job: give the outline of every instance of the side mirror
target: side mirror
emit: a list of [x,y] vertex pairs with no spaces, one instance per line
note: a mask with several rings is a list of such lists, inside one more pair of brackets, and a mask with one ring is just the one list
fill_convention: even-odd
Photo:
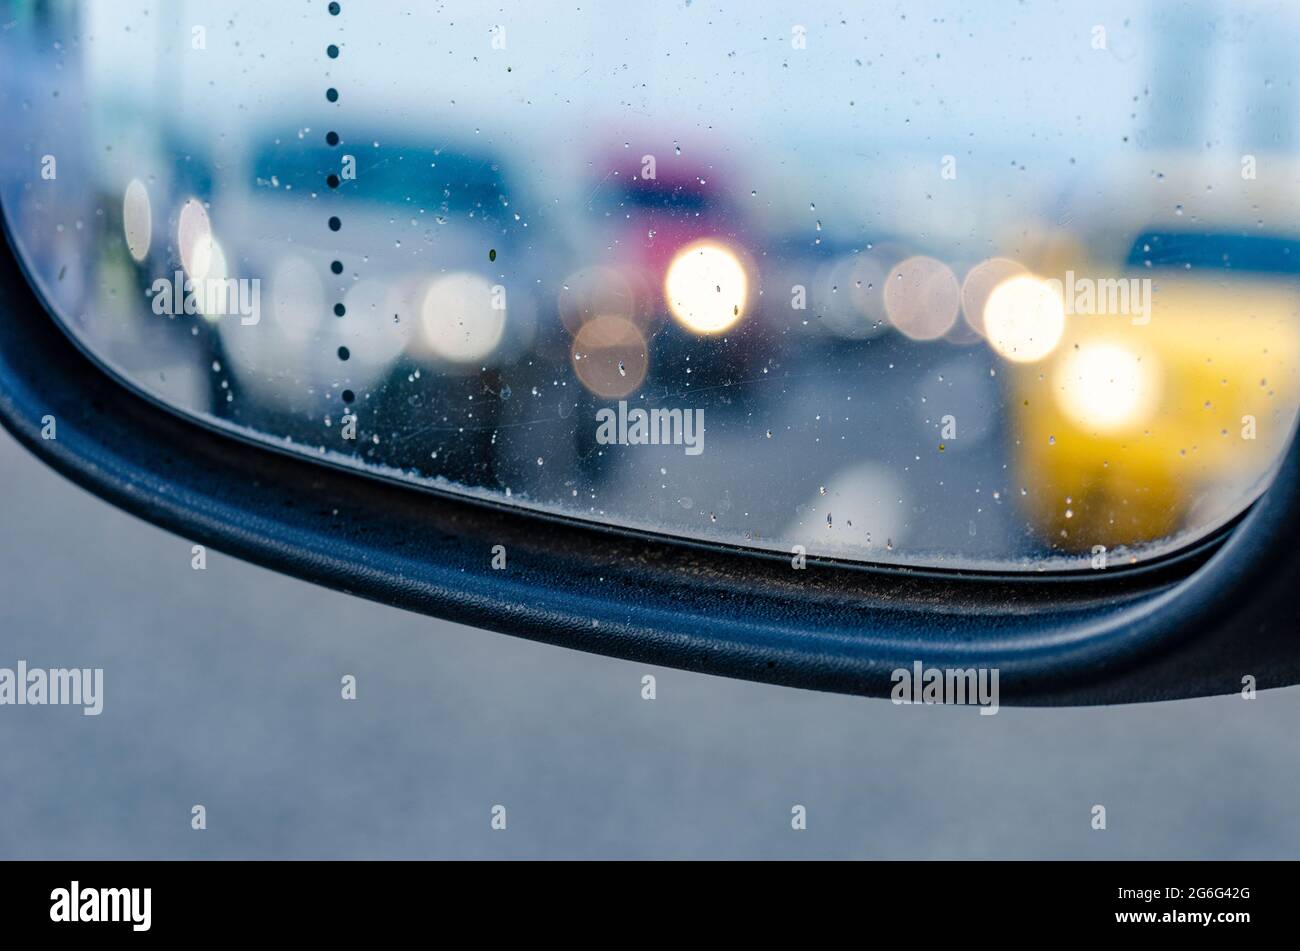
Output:
[[[738,50],[727,30],[700,29],[670,63],[622,18],[579,10],[551,19],[520,13],[535,41],[511,44],[508,27],[416,29],[422,8],[373,46],[350,4],[315,5],[287,31],[269,6],[209,34],[159,22],[115,31],[114,56],[96,56],[98,6],[34,8],[0,31],[0,62],[12,63],[0,110],[16,145],[0,158],[0,419],[34,454],[104,499],[187,538],[288,574],[393,605],[577,649],[728,676],[831,691],[914,700],[929,682],[997,683],[1002,704],[1106,703],[1228,693],[1300,682],[1292,600],[1300,569],[1290,538],[1300,494],[1294,433],[1300,402],[1300,232],[1292,227],[1296,165],[1275,134],[1294,83],[1275,81],[1234,114],[1260,155],[1207,151],[1188,108],[1229,109],[1197,84],[1277,58],[1275,25],[1243,25],[1239,56],[1215,59],[1202,47],[1222,40],[1214,17],[1152,5],[1152,29],[1125,31],[1144,56],[1104,56],[1123,66],[1101,78],[1087,38],[1044,26],[1033,57],[1017,57],[931,23],[961,54],[938,58],[906,17],[881,17],[877,45],[904,58],[868,95],[854,40],[804,27]],[[644,73],[636,100],[573,64]],[[1132,89],[1164,82],[1137,120]],[[1143,126],[1141,142],[1114,133],[1115,115]],[[87,38],[76,45],[47,42],[54,27]],[[637,16],[692,18],[699,9],[637,12]],[[428,80],[428,59],[462,64]]]
[[1002,704],[1116,703],[1237,692],[1249,676],[1260,689],[1300,682],[1300,651],[1295,646],[1292,603],[1300,577],[1300,559],[1291,538],[1300,502],[1300,471],[1294,444],[1268,492],[1235,525],[1194,549],[1141,569],[1050,576],[907,570],[848,564],[814,557],[795,570],[792,558],[616,531],[404,486],[243,441],[181,417],[125,388],[79,350],[46,314],[6,240],[0,266],[0,420],[24,445],[55,469],[117,506],[185,537],[286,574],[386,603],[557,645],[714,674],[871,696],[890,696],[897,686],[896,670],[947,668],[998,670]]

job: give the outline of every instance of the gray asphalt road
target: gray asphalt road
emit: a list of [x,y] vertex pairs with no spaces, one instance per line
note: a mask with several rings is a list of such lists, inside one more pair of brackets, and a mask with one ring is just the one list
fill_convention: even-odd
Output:
[[[1299,689],[1265,692],[1254,702],[1228,698],[1107,709],[1013,710],[982,718],[971,708],[910,707],[722,680],[590,656],[450,624],[350,598],[210,553],[206,572],[191,570],[190,543],[120,513],[44,469],[5,435],[0,435],[0,665],[104,667],[106,705],[98,718],[67,707],[0,707],[0,856],[6,858],[215,857],[1294,857],[1300,845]],[[808,830],[790,829],[791,805],[807,806]],[[341,700],[340,677],[357,676],[358,700]],[[640,699],[643,674],[656,674],[658,699]],[[1107,830],[1090,829],[1090,808],[1107,806]],[[191,830],[191,806],[207,807],[208,829]],[[490,809],[507,806],[507,830],[490,829]]]

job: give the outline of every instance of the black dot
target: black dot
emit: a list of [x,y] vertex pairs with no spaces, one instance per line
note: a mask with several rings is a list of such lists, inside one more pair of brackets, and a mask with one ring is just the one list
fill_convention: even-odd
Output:
[[345,389],[341,395],[344,402],[351,405],[355,398],[354,392],[349,389]]
[[490,249],[489,254],[489,260],[493,262],[496,260],[497,254],[495,249]]
[[328,6],[328,10],[331,15],[335,16],[339,15],[341,11],[341,5],[337,2],[331,2]]
[[332,44],[327,47],[327,55],[331,58],[337,58],[339,54],[339,49],[337,45]]
[[335,260],[330,265],[332,272],[337,275],[342,273],[343,269],[343,265],[341,261]]
[[330,174],[326,180],[328,187],[335,189],[339,187],[340,181],[338,176],[334,174]]
[[336,102],[339,97],[338,91],[332,87],[326,90],[326,97],[329,102]]
[[327,144],[334,146],[338,144],[340,140],[336,131],[329,131],[326,135]]
[[329,219],[328,224],[330,230],[336,232],[341,229],[341,220],[335,216]]
[[337,352],[339,359],[346,362],[350,356],[350,350],[345,346],[340,346]]
[[336,316],[342,317],[346,314],[346,309],[343,303],[340,302],[335,304],[333,310]]

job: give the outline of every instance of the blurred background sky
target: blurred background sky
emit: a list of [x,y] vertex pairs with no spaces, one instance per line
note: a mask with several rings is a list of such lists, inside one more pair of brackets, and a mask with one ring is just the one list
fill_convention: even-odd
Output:
[[[56,476],[0,432],[0,539],[0,665],[105,667],[105,707],[98,718],[68,707],[0,707],[0,858],[611,858],[816,857],[855,858],[1291,858],[1300,849],[1298,688],[1261,692],[1253,703],[1232,697],[1111,708],[1011,709],[987,718],[972,708],[914,707],[726,680],[601,658],[434,620],[330,592],[210,552],[205,573],[190,568],[190,543],[119,512]],[[497,802],[508,806],[508,830],[491,832],[488,810]],[[341,701],[339,680],[347,672],[358,676],[358,700]],[[658,700],[640,699],[640,678],[649,671],[658,677]],[[1108,830],[1090,830],[1092,804],[1107,805]],[[790,806],[808,807],[807,831],[790,830]],[[190,830],[190,808],[207,806],[208,830]]]

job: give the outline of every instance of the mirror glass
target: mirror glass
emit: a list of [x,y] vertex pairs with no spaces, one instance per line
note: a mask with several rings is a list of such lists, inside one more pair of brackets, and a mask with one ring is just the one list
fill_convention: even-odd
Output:
[[1003,571],[1095,570],[1159,558],[1224,527],[1266,488],[1296,420],[1300,246],[1298,8],[1285,2],[921,2],[794,5],[757,0],[631,4],[316,2],[19,2],[0,7],[0,200],[11,239],[52,316],[109,372],[180,413],[321,461],[428,488],[666,536],[866,562]]

